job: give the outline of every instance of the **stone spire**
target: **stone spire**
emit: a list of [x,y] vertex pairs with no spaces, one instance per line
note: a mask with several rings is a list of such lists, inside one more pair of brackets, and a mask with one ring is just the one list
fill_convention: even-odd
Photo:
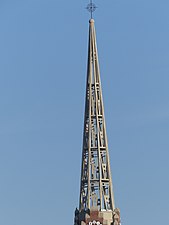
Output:
[[80,192],[79,209],[76,209],[75,214],[75,225],[120,225],[120,214],[119,210],[115,208],[111,175],[109,155],[108,148],[108,144],[106,132],[106,126],[105,121],[103,99],[102,94],[99,65],[95,31],[94,20],[90,18],[89,25],[89,35],[88,58],[86,90],[85,114],[84,123],[83,145],[82,154],[81,179]]

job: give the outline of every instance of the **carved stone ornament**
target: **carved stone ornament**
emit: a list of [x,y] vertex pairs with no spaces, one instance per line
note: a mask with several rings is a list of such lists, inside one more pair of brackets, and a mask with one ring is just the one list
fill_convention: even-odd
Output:
[[102,225],[99,221],[95,221],[95,219],[93,222],[89,222],[89,224],[87,225]]

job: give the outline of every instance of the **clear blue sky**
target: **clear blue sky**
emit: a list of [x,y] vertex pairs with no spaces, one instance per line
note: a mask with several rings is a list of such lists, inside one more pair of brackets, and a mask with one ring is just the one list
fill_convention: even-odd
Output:
[[[0,0],[0,7],[0,225],[73,225],[74,209],[78,205],[84,106],[89,15],[85,9],[88,0],[63,1],[55,0]],[[116,204],[121,209],[122,225],[150,225],[169,224],[169,79],[169,0],[94,0],[98,7],[95,17],[95,22],[101,71],[107,128]]]

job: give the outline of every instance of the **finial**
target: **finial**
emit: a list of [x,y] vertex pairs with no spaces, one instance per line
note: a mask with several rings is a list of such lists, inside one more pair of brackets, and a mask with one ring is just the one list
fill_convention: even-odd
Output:
[[93,17],[93,13],[96,9],[97,7],[96,6],[92,1],[92,0],[89,1],[91,2],[87,5],[86,9],[91,13],[91,20]]

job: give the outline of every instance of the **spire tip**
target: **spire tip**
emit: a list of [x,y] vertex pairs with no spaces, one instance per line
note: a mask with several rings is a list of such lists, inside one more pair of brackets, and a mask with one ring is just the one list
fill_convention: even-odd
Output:
[[90,19],[89,22],[90,23],[94,23],[94,19]]

